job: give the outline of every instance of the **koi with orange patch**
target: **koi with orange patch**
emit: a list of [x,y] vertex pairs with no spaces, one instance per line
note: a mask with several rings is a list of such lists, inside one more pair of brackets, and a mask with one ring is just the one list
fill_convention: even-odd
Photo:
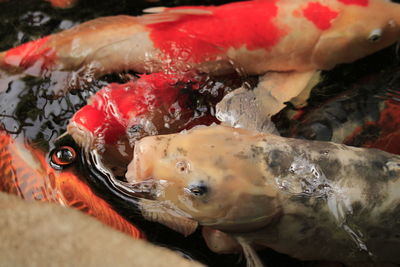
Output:
[[[62,205],[74,208],[94,217],[110,227],[125,233],[135,238],[143,238],[144,234],[112,209],[109,204],[99,197],[95,195],[88,185],[79,179],[76,173],[72,170],[57,171],[49,165],[43,152],[12,138],[5,131],[0,131],[0,191],[17,195],[27,200],[37,200],[51,202],[57,202]],[[62,147],[52,154],[52,160],[57,164],[65,165],[72,163],[76,156],[75,151],[70,147]]]
[[[254,91],[245,91],[257,98],[257,104],[264,116],[268,117],[282,109],[288,100],[298,106],[304,105],[311,89],[319,80],[319,71],[330,69],[338,64],[351,62],[373,53],[398,41],[400,37],[400,5],[384,0],[253,0],[233,3],[217,6],[192,6],[172,8],[152,8],[144,11],[152,14],[137,17],[123,16],[105,17],[89,21],[71,29],[11,49],[0,54],[0,69],[6,72],[23,72],[38,75],[45,70],[77,70],[83,68],[88,68],[97,75],[130,69],[140,73],[167,72],[183,72],[192,69],[200,73],[216,75],[238,71],[251,75],[260,75],[260,81]],[[241,90],[231,93],[218,107],[220,120],[226,120],[225,113],[237,107],[230,107],[230,97],[242,97]]]

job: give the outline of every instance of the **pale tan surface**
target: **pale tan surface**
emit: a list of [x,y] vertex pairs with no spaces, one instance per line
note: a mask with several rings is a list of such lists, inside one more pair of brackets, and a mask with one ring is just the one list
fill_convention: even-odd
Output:
[[0,193],[0,266],[126,266],[175,266],[179,267],[200,266],[200,264],[187,261],[170,251],[150,244],[140,240],[135,240],[104,225],[92,218],[74,210],[65,208],[54,204],[24,201],[14,196]]

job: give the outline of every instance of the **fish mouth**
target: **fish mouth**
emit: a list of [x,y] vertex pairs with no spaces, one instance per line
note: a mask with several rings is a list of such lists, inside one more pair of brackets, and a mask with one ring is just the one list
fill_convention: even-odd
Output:
[[85,149],[89,149],[89,148],[93,147],[94,142],[94,138],[93,134],[82,125],[73,121],[72,121],[67,125],[67,130],[68,134],[72,136],[72,137],[79,146]]
[[133,204],[138,207],[143,217],[148,220],[160,223],[186,236],[194,232],[197,228],[198,222],[192,219],[189,215],[184,213],[175,207],[170,207],[171,203],[161,203],[155,201],[157,193],[157,187],[158,183],[153,179],[150,178],[143,181],[131,183],[121,181],[114,177],[114,175],[103,166],[96,150],[90,151],[86,150],[81,153],[83,161],[89,165],[87,166],[94,166],[91,168],[91,174],[96,176],[96,180],[105,186],[116,195],[127,202]]
[[91,176],[92,176],[96,179],[96,183],[100,183],[116,195],[121,198],[129,202],[138,203],[138,199],[147,199],[151,200],[155,199],[156,195],[156,188],[157,182],[153,179],[147,179],[143,181],[135,182],[125,182],[118,179],[114,176],[112,172],[107,169],[102,163],[100,156],[96,150],[91,150],[83,149],[81,155],[81,160],[84,166],[92,166],[87,168],[87,170]]

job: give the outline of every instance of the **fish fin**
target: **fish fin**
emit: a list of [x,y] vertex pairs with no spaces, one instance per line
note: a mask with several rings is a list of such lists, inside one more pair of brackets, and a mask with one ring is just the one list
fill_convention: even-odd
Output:
[[158,7],[153,7],[147,8],[142,10],[143,13],[152,14],[161,13],[168,9],[165,7],[160,6]]
[[166,208],[161,204],[157,202],[150,200],[144,199],[140,199],[140,205],[143,217],[148,220],[160,223],[186,236],[190,235],[197,229],[198,223],[195,221],[182,215],[175,211],[171,208]]
[[154,14],[165,13],[177,14],[186,15],[211,15],[213,14],[212,11],[198,8],[187,8],[183,9],[181,8],[177,9],[164,7],[152,7],[143,10],[144,13]]
[[222,123],[235,128],[240,128],[278,135],[280,135],[270,117],[270,115],[265,113],[253,90],[251,90],[241,87],[227,94],[216,106],[216,116]]
[[238,242],[241,246],[246,259],[247,264],[245,265],[248,267],[264,267],[264,265],[254,249],[243,237],[236,237],[236,238]]
[[155,7],[146,9],[142,11],[148,14],[137,17],[137,19],[140,23],[148,25],[151,24],[170,22],[177,21],[183,16],[190,15],[200,16],[211,15],[213,14],[212,11],[201,9],[192,8],[184,9],[179,9],[160,7]]
[[265,112],[271,115],[276,114],[286,106],[286,102],[292,102],[297,107],[304,107],[312,89],[320,80],[320,71],[311,70],[313,71],[301,72],[268,72],[261,77],[258,85],[254,90],[256,97],[260,100],[260,104]]

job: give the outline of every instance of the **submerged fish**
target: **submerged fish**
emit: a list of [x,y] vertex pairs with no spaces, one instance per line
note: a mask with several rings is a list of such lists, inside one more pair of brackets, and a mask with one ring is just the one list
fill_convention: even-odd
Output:
[[[356,128],[352,133],[350,137],[349,135],[344,141],[345,144],[356,144],[365,147],[382,149],[383,150],[391,153],[400,154],[400,123],[399,119],[400,111],[400,104],[395,101],[385,101],[385,106],[380,115],[379,119],[375,121],[371,121],[361,127]],[[374,132],[376,134],[370,134]]]
[[[400,5],[384,0],[300,0],[296,1],[282,0],[256,0],[232,3],[219,6],[192,6],[172,8],[152,8],[144,11],[152,14],[137,17],[119,16],[99,18],[82,24],[71,29],[24,44],[0,54],[0,67],[3,72],[15,73],[22,72],[38,75],[48,70],[76,70],[87,67],[96,75],[129,69],[142,73],[165,72],[185,72],[191,68],[201,73],[219,74],[239,71],[251,75],[261,75],[260,81],[254,92],[265,116],[274,114],[284,107],[284,103],[290,100],[298,105],[302,105],[308,97],[310,89],[318,82],[320,70],[330,69],[338,64],[351,62],[395,43],[400,37]],[[220,109],[236,109],[229,107],[229,101],[224,101],[219,105]]]
[[221,232],[218,236],[207,230],[204,235],[210,248],[218,251],[236,245],[223,243],[231,241],[242,246],[251,263],[260,263],[251,246],[265,246],[302,260],[331,260],[349,263],[370,261],[400,264],[400,205],[400,156],[377,150],[351,147],[334,143],[291,139],[269,134],[221,126],[197,127],[184,133],[143,138],[136,144],[134,158],[128,169],[126,177],[132,188],[146,186],[149,196],[141,200],[142,215],[149,220],[159,222],[187,235],[193,232],[199,224]]
[[[135,238],[143,238],[144,236],[142,232],[122,217],[115,211],[102,199],[94,194],[90,187],[78,178],[77,173],[71,169],[58,171],[50,167],[43,152],[39,150],[13,139],[4,131],[0,131],[0,191],[15,194],[27,200],[36,200],[52,202],[57,202],[65,206],[74,208],[94,217],[110,227],[125,233]],[[54,164],[67,165],[71,163],[75,158],[76,154],[70,147],[62,147],[52,155]]]
[[103,88],[90,98],[87,105],[77,111],[71,119],[67,130],[79,145],[86,147],[91,147],[99,142],[115,145],[119,139],[130,131],[134,134],[134,130],[138,131],[142,128],[149,127],[154,128],[152,120],[156,120],[155,116],[163,117],[176,112],[180,105],[172,106],[173,103],[179,101],[178,94],[191,80],[175,75],[169,75],[162,73],[154,73],[150,75],[142,75],[136,80],[123,84],[113,83]]
[[[147,135],[165,134],[178,132],[189,126],[194,120],[194,112],[187,105],[188,94],[184,90],[195,90],[199,88],[200,82],[193,79],[189,79],[181,75],[175,75],[160,73],[153,73],[149,75],[142,75],[137,79],[124,84],[112,83],[103,88],[90,98],[87,105],[76,112],[68,124],[67,131],[82,148],[89,149],[95,149],[103,155],[103,162],[118,175],[123,176],[126,171],[126,167],[132,158],[134,142]],[[198,114],[198,120],[205,116]]]

